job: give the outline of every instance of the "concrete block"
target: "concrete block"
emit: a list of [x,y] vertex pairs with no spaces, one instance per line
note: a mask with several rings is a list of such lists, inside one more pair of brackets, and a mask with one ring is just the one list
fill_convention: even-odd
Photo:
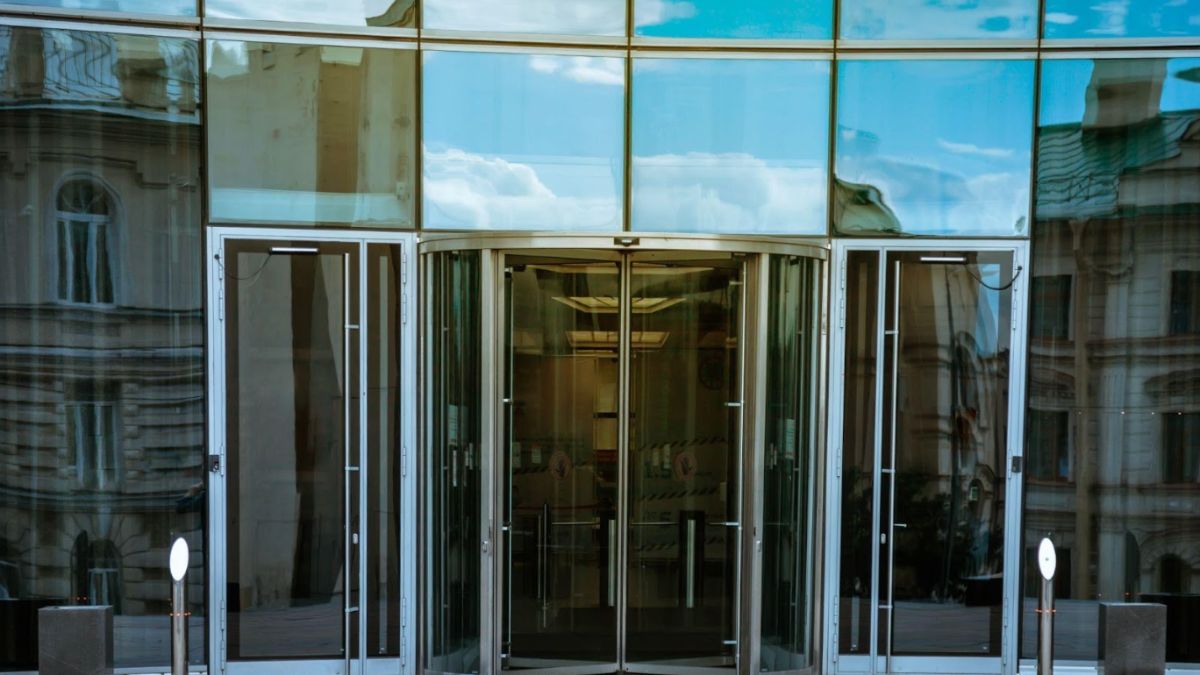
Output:
[[1165,675],[1166,630],[1166,605],[1147,603],[1101,603],[1098,640],[1101,675]]
[[113,612],[111,606],[62,606],[42,608],[38,613],[38,651],[40,675],[113,675]]

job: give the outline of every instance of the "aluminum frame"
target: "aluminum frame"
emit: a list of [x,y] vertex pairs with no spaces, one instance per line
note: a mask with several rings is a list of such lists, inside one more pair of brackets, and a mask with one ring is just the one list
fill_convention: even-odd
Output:
[[[366,587],[367,555],[370,533],[363,524],[367,515],[367,366],[367,271],[365,263],[369,247],[375,243],[400,247],[400,370],[402,379],[417,372],[416,322],[410,309],[415,306],[416,284],[412,253],[416,247],[416,235],[408,232],[372,232],[213,226],[206,229],[206,324],[208,381],[207,392],[207,443],[209,458],[216,456],[220,471],[207,471],[209,524],[206,540],[208,548],[208,615],[206,619],[208,669],[210,673],[269,673],[284,668],[297,675],[350,675],[358,673],[415,673],[416,632],[408,625],[416,592],[416,471],[409,471],[409,449],[416,446],[416,397],[400,395],[400,448],[398,484],[401,493],[399,578],[401,599],[399,618],[401,635],[400,655],[372,659],[366,649],[366,610],[362,601]],[[307,241],[315,243],[350,244],[358,257],[358,292],[359,405],[358,506],[358,655],[347,670],[346,660],[228,661],[226,657],[227,475],[225,403],[229,384],[226,380],[225,299],[223,268],[220,258],[228,241]],[[414,391],[403,383],[400,391]]]
[[[1008,252],[1012,255],[1014,273],[1010,327],[1009,383],[1024,383],[1027,341],[1029,250],[1029,240],[928,239],[843,239],[834,242],[835,278],[830,293],[834,326],[830,333],[830,346],[825,485],[829,547],[822,559],[827,567],[823,576],[825,605],[822,621],[825,627],[823,668],[826,673],[990,673],[1016,675],[1020,603],[1021,509],[1023,474],[1007,470],[1005,482],[1005,527],[1001,644],[1001,657],[907,656],[886,658],[878,653],[879,589],[872,585],[870,655],[843,655],[838,653],[840,552],[841,528],[838,505],[841,501],[842,443],[845,362],[847,253],[851,251],[875,251],[880,255],[876,336],[877,362],[882,363],[885,314],[883,310],[887,252],[991,251]],[[1009,387],[1007,418],[1006,463],[1023,456],[1025,389],[1022,384]],[[876,424],[873,532],[879,532],[879,487],[882,424]],[[876,420],[882,413],[882,372],[876,376]],[[879,539],[872,535],[873,579],[878,579]]]

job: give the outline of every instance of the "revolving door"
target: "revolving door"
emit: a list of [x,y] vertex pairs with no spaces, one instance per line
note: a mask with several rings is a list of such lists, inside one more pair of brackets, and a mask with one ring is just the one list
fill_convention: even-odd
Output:
[[555,674],[729,672],[743,663],[760,663],[774,671],[803,671],[812,664],[815,474],[821,431],[821,307],[825,251],[817,247],[756,240],[478,237],[434,239],[423,244],[426,424],[424,482],[424,661],[429,671],[463,673],[529,670]]

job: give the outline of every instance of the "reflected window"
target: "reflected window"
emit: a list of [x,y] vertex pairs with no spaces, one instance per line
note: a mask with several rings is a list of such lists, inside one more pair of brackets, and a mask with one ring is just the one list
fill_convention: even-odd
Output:
[[830,63],[822,61],[648,58],[635,60],[632,123],[632,228],[657,231],[805,234],[825,234],[826,224],[829,85]]
[[558,230],[618,230],[622,229],[625,65],[621,58],[599,56],[425,51],[423,55],[423,227],[435,229]]
[[1044,481],[1068,482],[1071,478],[1069,443],[1069,413],[1064,410],[1030,410],[1027,418],[1028,436],[1026,451],[1029,478]]
[[1172,271],[1171,276],[1170,307],[1170,335],[1191,335],[1200,334],[1200,271]]
[[204,0],[205,18],[251,20],[381,28],[416,27],[416,0],[306,0],[302,3],[291,0]]
[[798,2],[780,2],[776,0],[690,0],[686,2],[655,0],[634,0],[634,35],[652,37],[691,38],[780,39],[826,40],[832,38],[833,0],[821,0]]
[[1164,437],[1162,448],[1162,482],[1167,483],[1195,483],[1200,481],[1200,413],[1190,412],[1186,413],[1168,413],[1163,416],[1164,427],[1163,431]]
[[1200,35],[1200,0],[1137,0],[1133,2],[1098,2],[1094,0],[1045,0],[1045,19],[1044,38],[1088,39],[1193,36]]
[[1031,306],[1037,309],[1030,314],[1030,336],[1036,338],[1065,339],[1069,337],[1072,280],[1070,275],[1034,276],[1031,282]]
[[67,302],[90,304],[112,304],[114,299],[112,223],[115,207],[107,190],[91,179],[76,179],[66,182],[60,189],[56,199],[57,253],[59,298]]
[[[424,0],[422,4],[422,27],[426,29],[497,32],[615,36],[626,35],[626,0],[473,0]],[[673,6],[674,12],[687,3],[678,3],[674,0],[667,0],[661,4]]]
[[68,392],[69,400],[65,407],[67,415],[66,424],[68,457],[73,460],[75,480],[78,489],[106,492],[117,491],[121,486],[120,418],[115,386],[86,382],[71,385]]
[[108,540],[90,541],[85,531],[76,538],[72,554],[72,568],[73,604],[113,607],[114,614],[122,614],[122,563],[120,554],[114,543]]
[[320,224],[412,228],[416,142],[415,105],[416,54],[413,50],[227,41],[209,41],[207,73],[210,128],[223,130],[208,136],[211,221],[226,222],[313,225]]
[[847,39],[883,40],[986,39],[1035,39],[1037,35],[1038,0],[981,0],[970,2],[952,2],[921,0],[840,0],[840,38]]
[[839,62],[833,222],[840,234],[893,234],[1011,236],[1027,233],[1033,117],[1034,67],[1031,61],[1008,60],[902,61],[851,60]]
[[22,6],[41,7],[76,10],[87,10],[139,14],[153,14],[188,17],[197,16],[196,0],[5,0],[5,4]]

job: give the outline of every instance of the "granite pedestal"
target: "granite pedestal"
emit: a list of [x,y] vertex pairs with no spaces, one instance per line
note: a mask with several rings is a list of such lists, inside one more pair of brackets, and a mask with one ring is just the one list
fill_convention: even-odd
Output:
[[111,675],[113,671],[113,614],[111,606],[61,606],[40,609],[38,615],[39,675]]
[[1101,603],[1100,607],[1098,640],[1100,663],[1100,674],[1105,675],[1163,675],[1165,671],[1166,627],[1166,605],[1146,603]]

